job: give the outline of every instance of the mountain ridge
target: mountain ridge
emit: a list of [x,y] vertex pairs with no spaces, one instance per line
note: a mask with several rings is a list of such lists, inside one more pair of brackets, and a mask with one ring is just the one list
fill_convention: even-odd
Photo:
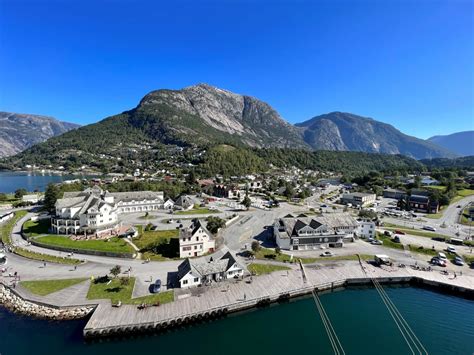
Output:
[[[100,121],[50,139],[34,146],[8,160],[8,165],[19,166],[26,164],[69,164],[76,165],[103,160],[131,159],[130,152],[148,151],[162,151],[164,146],[199,147],[220,144],[230,144],[236,146],[256,148],[284,148],[314,150],[347,150],[396,154],[403,154],[417,159],[426,158],[452,157],[454,154],[432,143],[403,134],[392,126],[369,118],[341,112],[335,112],[314,117],[309,120],[293,125],[284,120],[269,104],[251,96],[238,94],[203,83],[177,90],[163,89],[151,91],[140,100],[135,108],[106,118]],[[138,154],[137,159],[142,159]]]
[[474,155],[474,130],[469,131],[465,131],[457,132],[451,134],[445,135],[438,135],[428,138],[427,140],[452,151],[456,153],[461,156],[469,156]]
[[18,153],[36,144],[44,141],[51,137],[59,135],[73,129],[81,126],[73,123],[58,120],[49,116],[0,111],[0,157],[10,156]]

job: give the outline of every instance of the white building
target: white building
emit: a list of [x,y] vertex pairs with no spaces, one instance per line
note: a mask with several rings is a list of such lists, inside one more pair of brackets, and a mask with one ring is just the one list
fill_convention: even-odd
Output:
[[22,202],[33,203],[31,204],[36,204],[43,199],[43,196],[39,194],[28,194],[22,196]]
[[215,241],[212,237],[210,232],[206,228],[203,223],[199,219],[195,219],[191,225],[187,228],[180,229],[179,244],[179,250],[180,258],[193,257],[201,256],[215,250]]
[[348,214],[344,213],[333,213],[321,216],[309,217],[302,215],[295,217],[290,215],[277,219],[273,229],[276,242],[281,249],[292,250],[306,250],[317,249],[322,246],[329,247],[342,247],[344,241],[353,240],[358,224],[356,220]]
[[65,192],[63,199],[58,199],[55,206],[55,216],[51,218],[51,223],[52,231],[58,234],[80,234],[84,233],[89,234],[108,231],[115,229],[119,223],[119,215],[123,213],[130,213],[157,210],[163,208],[163,193],[150,191],[128,192],[111,193],[103,190],[97,187],[93,187],[80,192]]
[[217,260],[213,260],[212,257],[208,260],[204,259],[198,260],[193,260],[188,258],[181,263],[178,267],[178,282],[180,287],[183,288],[197,286],[215,281],[216,282],[222,281],[230,278],[241,277],[244,275],[244,270],[243,266],[239,264],[234,256],[230,252],[226,252],[222,257]]
[[376,194],[368,193],[350,193],[346,194],[343,194],[341,201],[344,204],[350,204],[354,206],[360,207],[364,207],[372,205],[376,202]]
[[371,238],[375,238],[375,222],[368,220],[363,220],[358,222],[358,227],[356,231],[356,235],[361,238],[367,239]]

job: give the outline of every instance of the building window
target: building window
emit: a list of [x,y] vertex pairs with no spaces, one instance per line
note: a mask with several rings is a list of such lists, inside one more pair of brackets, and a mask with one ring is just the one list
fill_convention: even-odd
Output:
[[199,278],[194,278],[194,282],[197,283],[199,280]]
[[182,281],[183,285],[186,285],[188,282],[188,280],[184,280]]

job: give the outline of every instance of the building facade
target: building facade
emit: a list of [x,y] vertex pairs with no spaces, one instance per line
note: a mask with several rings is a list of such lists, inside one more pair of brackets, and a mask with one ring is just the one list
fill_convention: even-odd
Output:
[[212,237],[211,233],[207,230],[203,223],[197,218],[188,228],[184,228],[180,230],[179,241],[179,250],[180,258],[185,258],[201,256],[208,253],[215,251],[215,241]]
[[163,208],[163,194],[159,192],[145,191],[118,193],[111,193],[103,190],[97,187],[93,187],[80,192],[65,192],[63,199],[58,199],[55,205],[55,214],[51,219],[51,228],[54,233],[61,234],[92,234],[110,231],[119,226],[119,214],[148,211],[151,211]]
[[376,194],[366,193],[350,193],[346,194],[343,194],[341,201],[343,204],[351,204],[352,206],[361,207],[366,207],[372,205],[376,202]]
[[281,249],[292,250],[305,250],[318,249],[322,246],[329,247],[342,247],[345,240],[352,239],[355,237],[355,233],[358,227],[358,223],[353,217],[348,214],[342,213],[335,213],[314,217],[300,216],[296,217],[289,215],[276,220],[273,230],[276,243]]
[[178,267],[178,278],[179,287],[184,288],[195,286],[204,285],[213,282],[219,282],[227,279],[241,277],[244,275],[244,268],[229,251],[220,258],[214,261],[212,258],[199,260],[193,260],[188,258],[181,263]]

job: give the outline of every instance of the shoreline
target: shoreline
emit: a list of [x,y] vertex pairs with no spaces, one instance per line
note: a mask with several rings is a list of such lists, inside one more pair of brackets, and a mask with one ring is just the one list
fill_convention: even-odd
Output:
[[[5,289],[10,289],[10,293],[14,294],[19,305],[12,307],[12,302],[4,307],[16,313],[41,318],[59,320],[89,318],[83,330],[83,338],[88,339],[134,335],[144,333],[153,333],[219,318],[253,309],[286,302],[310,295],[313,291],[322,293],[331,292],[349,287],[371,287],[373,278],[383,285],[408,285],[468,299],[474,301],[474,279],[470,276],[465,276],[455,279],[445,277],[439,273],[405,269],[387,270],[363,265],[370,274],[363,274],[360,265],[355,263],[347,266],[328,265],[328,267],[307,267],[307,271],[293,269],[288,275],[277,272],[256,277],[254,281],[249,283],[245,281],[219,284],[206,289],[198,288],[191,290],[176,289],[174,294],[179,294],[174,302],[144,309],[138,309],[136,305],[125,305],[113,308],[110,302],[101,300],[84,305],[71,305],[61,306],[44,303],[21,296],[15,291],[0,283],[0,303],[5,304],[3,294]],[[41,312],[32,312],[36,307],[44,307]],[[273,291],[269,285],[275,285]]]

